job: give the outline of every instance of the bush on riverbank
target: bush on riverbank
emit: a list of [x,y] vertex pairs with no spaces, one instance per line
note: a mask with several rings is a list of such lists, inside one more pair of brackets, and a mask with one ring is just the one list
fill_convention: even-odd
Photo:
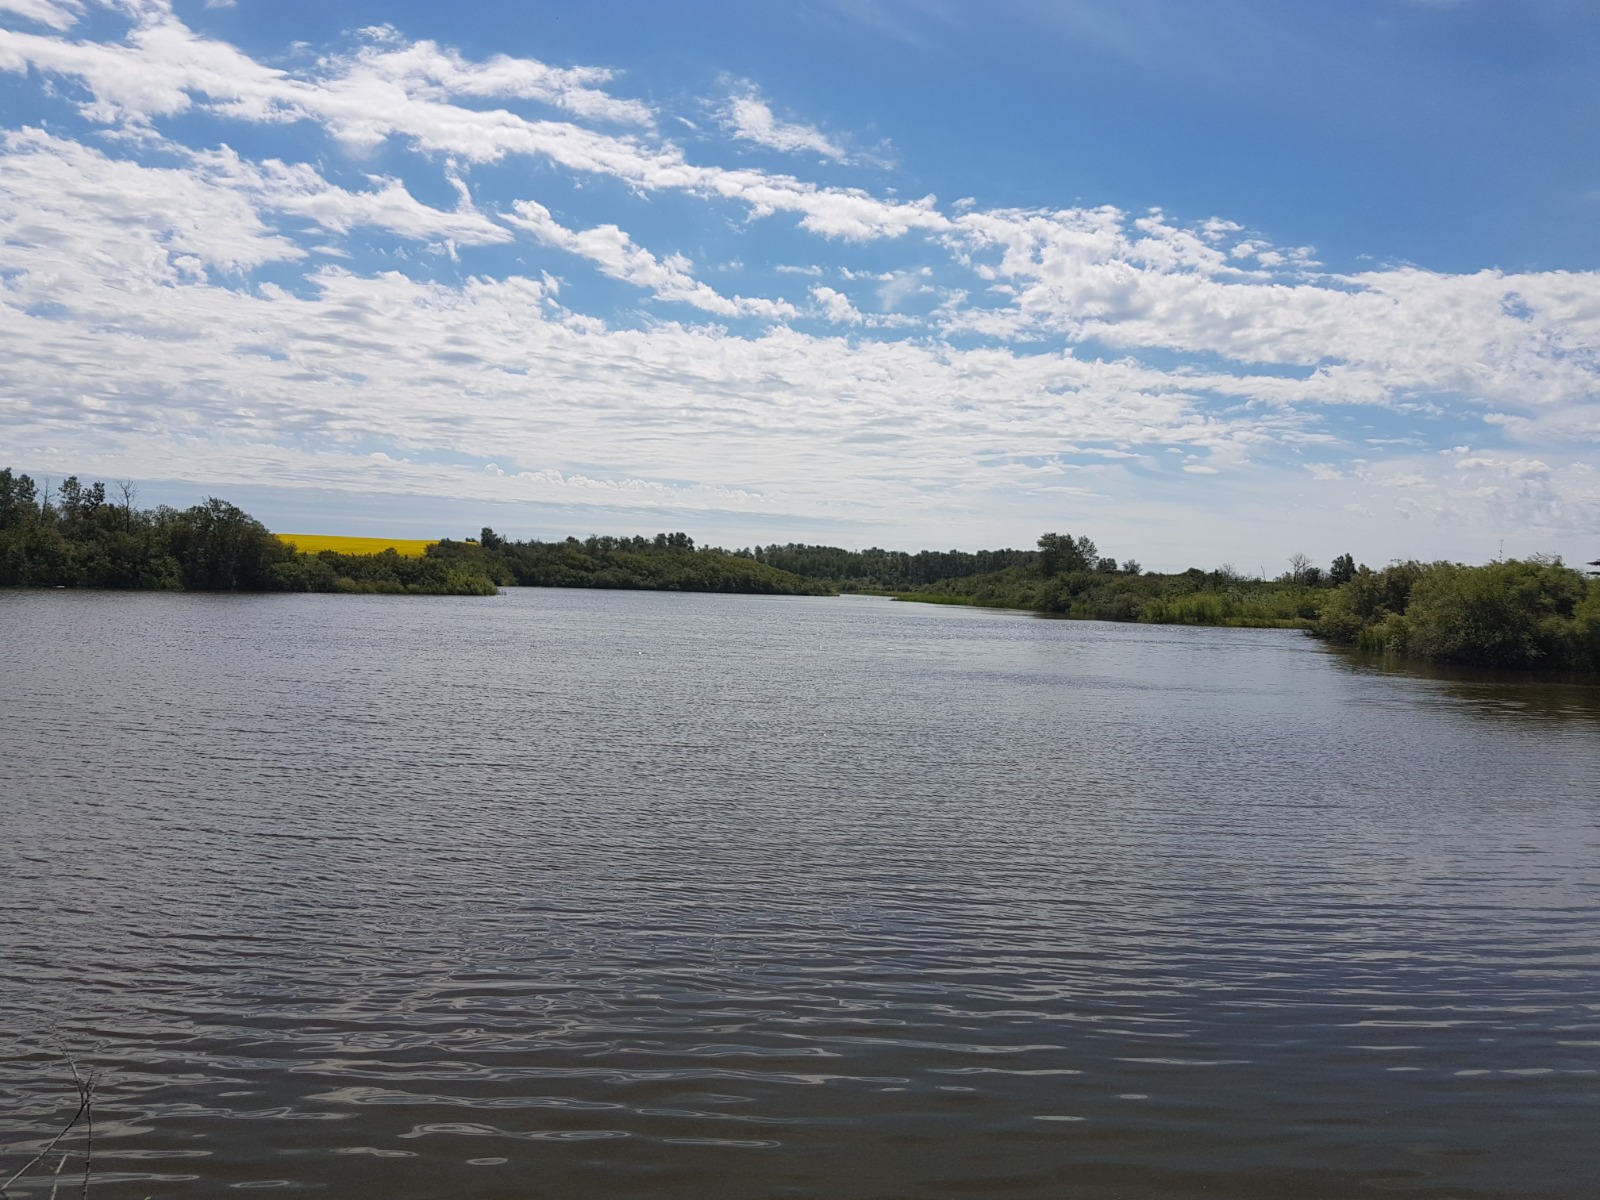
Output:
[[1362,566],[1351,580],[1330,597],[1314,630],[1322,637],[1368,651],[1453,664],[1590,673],[1600,671],[1600,582],[1562,564],[1559,558],[1536,557],[1528,560],[1508,560],[1475,567],[1447,562],[1403,562],[1376,572]]
[[1038,561],[999,572],[945,580],[897,595],[904,600],[1023,609],[1075,618],[1165,624],[1295,628],[1310,628],[1316,621],[1329,591],[1325,588],[1287,578],[1270,581],[1244,577],[1225,567],[1208,572],[1195,568],[1176,574],[1153,574],[1106,565],[1045,575]]
[[403,595],[496,595],[498,582],[488,570],[428,554],[421,557],[401,555],[391,548],[372,555],[354,555],[325,550],[312,555],[301,555],[274,568],[272,577],[276,590]]
[[787,573],[814,580],[836,591],[889,593],[918,588],[947,579],[998,572],[1037,561],[1037,552],[1031,550],[923,551],[912,553],[874,548],[857,551],[832,546],[792,543],[759,546],[734,552],[736,556],[754,560]]
[[[1344,554],[1325,572],[1297,557],[1292,570],[1274,580],[1245,578],[1226,568],[1161,575],[1117,568],[1113,559],[1095,557],[1092,542],[1045,536],[1038,555],[1005,570],[945,579],[898,594],[901,600],[1013,608],[1078,618],[1165,624],[1300,628],[1328,640],[1374,652],[1441,663],[1588,674],[1600,672],[1600,583],[1548,556],[1475,567],[1446,562],[1398,562],[1380,570],[1357,566]],[[1072,568],[1050,572],[1050,553]],[[1061,551],[1082,542],[1088,555]]]

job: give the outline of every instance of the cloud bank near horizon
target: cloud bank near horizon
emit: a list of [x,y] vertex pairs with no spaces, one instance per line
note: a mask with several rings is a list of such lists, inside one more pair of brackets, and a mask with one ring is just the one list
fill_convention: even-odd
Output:
[[812,125],[778,116],[753,82],[680,113],[631,96],[617,71],[504,55],[481,60],[385,26],[268,62],[190,27],[165,0],[0,0],[0,76],[29,100],[0,133],[1,458],[23,468],[234,484],[633,510],[637,529],[695,521],[754,541],[778,521],[845,544],[996,544],[1067,526],[1148,561],[1227,554],[1256,527],[1277,549],[1471,555],[1490,532],[1577,554],[1600,529],[1600,480],[1590,464],[1600,433],[1600,275],[1590,272],[1445,274],[1403,264],[1342,273],[1223,216],[1197,221],[1103,207],[1018,208],[899,196],[893,168]]

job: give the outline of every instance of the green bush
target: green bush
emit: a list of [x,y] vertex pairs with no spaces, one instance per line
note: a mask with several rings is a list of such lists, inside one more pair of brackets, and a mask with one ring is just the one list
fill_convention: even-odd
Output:
[[1537,557],[1526,560],[1509,560],[1476,567],[1447,562],[1399,563],[1376,573],[1363,566],[1328,599],[1316,629],[1320,635],[1370,651],[1464,665],[1591,672],[1600,669],[1600,582],[1563,565],[1558,558]]
[[1578,604],[1585,600],[1589,586],[1582,575],[1555,562],[1510,560],[1473,568],[1440,562],[1424,573],[1413,588],[1406,612],[1408,627],[1407,653],[1429,660],[1480,665],[1523,667],[1571,661],[1579,639],[1573,621]]

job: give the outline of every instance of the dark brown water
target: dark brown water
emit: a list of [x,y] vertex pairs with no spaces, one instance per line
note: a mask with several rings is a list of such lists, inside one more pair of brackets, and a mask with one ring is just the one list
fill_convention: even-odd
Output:
[[[1600,693],[1365,671],[1294,633],[1111,626],[851,599],[769,599],[521,590],[492,600],[0,593],[0,1181],[71,1113],[59,1043],[102,1072],[92,1196],[166,1198],[259,1187],[351,1197],[1592,1197],[1600,1186]],[[11,1191],[43,1199],[51,1184],[37,1172]]]

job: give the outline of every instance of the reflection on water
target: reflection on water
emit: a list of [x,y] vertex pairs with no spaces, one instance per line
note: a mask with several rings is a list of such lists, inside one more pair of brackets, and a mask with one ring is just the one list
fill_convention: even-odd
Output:
[[[1600,1093],[1600,954],[1596,948],[1600,744],[1587,691],[1370,670],[1293,633],[1095,625],[865,600],[768,599],[526,590],[489,600],[0,594],[0,1014],[0,1138],[9,1175],[71,1111],[55,1038],[107,1073],[95,1135],[97,1196],[174,1196],[271,1186],[346,1196],[849,1197],[984,1195],[1114,1197],[1580,1196],[1593,1194],[1591,1131]],[[48,1196],[49,1180],[32,1177],[15,1194]]]
[[1468,710],[1493,718],[1510,715],[1519,720],[1536,719],[1585,721],[1600,724],[1600,685],[1568,678],[1426,663],[1341,648],[1330,648],[1330,657],[1358,673],[1398,680],[1412,679],[1429,681],[1440,686],[1430,692],[1451,697]]

